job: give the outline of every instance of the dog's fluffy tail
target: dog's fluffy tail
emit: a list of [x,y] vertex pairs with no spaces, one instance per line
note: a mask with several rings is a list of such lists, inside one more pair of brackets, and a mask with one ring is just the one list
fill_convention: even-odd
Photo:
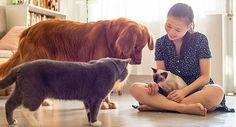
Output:
[[[18,45],[18,50],[8,59],[9,60],[4,63],[0,64],[0,79],[2,79],[7,76],[7,75],[12,68],[20,64],[21,64],[20,52],[19,51],[19,47]],[[29,28],[25,30],[21,33],[19,45],[21,45],[21,42],[22,44],[24,40],[28,33],[30,29],[31,28]]]
[[3,89],[11,85],[16,81],[17,75],[17,70],[19,69],[16,68],[14,69],[12,69],[9,74],[10,75],[7,75],[4,79],[0,80],[0,89]]
[[12,68],[20,64],[20,56],[19,52],[14,53],[9,59],[7,59],[9,60],[4,63],[0,64],[0,79],[2,79],[7,76],[7,75]]

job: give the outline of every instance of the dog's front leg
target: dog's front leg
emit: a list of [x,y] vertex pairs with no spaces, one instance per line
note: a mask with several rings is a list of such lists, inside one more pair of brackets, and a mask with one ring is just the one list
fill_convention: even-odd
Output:
[[118,104],[116,102],[112,101],[111,102],[110,96],[111,92],[110,92],[103,101],[101,105],[101,109],[117,109],[118,108]]

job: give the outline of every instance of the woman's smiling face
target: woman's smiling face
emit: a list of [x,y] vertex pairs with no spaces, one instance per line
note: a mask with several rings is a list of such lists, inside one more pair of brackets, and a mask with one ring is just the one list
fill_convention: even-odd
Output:
[[186,33],[191,27],[191,23],[189,26],[185,21],[185,18],[178,18],[171,16],[167,16],[167,20],[165,25],[165,29],[170,40],[174,41],[177,40],[182,39],[183,37]]

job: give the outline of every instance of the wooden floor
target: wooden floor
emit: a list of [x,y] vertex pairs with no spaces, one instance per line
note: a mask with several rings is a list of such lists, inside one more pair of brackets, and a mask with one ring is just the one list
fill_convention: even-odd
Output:
[[[102,127],[236,127],[236,113],[227,113],[217,112],[209,113],[206,117],[191,115],[181,114],[177,113],[157,112],[140,112],[136,110],[131,107],[132,104],[138,104],[130,95],[126,94],[127,95],[120,96],[112,95],[112,99],[118,102],[120,107],[114,110],[101,110],[99,113],[99,120],[102,121]],[[47,107],[42,107],[34,114],[39,121],[42,127],[86,127],[90,125],[88,125],[85,111],[81,102],[77,101],[54,101],[54,105]],[[15,117],[18,121],[18,124],[14,127],[29,127],[29,122],[24,118],[19,109],[15,110]],[[0,127],[7,127],[8,125],[5,118],[5,111],[4,107],[5,103],[5,99],[0,99]],[[231,107],[236,107],[236,96],[226,96],[227,104]]]

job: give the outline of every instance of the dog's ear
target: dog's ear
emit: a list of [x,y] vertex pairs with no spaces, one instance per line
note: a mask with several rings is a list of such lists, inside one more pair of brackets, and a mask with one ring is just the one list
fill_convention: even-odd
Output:
[[141,35],[141,34],[138,28],[131,24],[128,24],[121,32],[120,30],[119,37],[117,39],[115,43],[116,47],[117,50],[119,54],[123,55],[122,58],[129,58],[132,52],[133,51],[138,39],[138,36]]
[[154,46],[154,36],[152,32],[145,26],[142,27],[144,27],[143,31],[143,35],[147,37],[145,38],[148,38],[148,48],[151,50],[153,50]]
[[162,72],[161,75],[166,79],[168,77],[168,73],[166,72]]
[[153,73],[156,73],[157,71],[158,70],[154,68],[150,68],[153,70]]

